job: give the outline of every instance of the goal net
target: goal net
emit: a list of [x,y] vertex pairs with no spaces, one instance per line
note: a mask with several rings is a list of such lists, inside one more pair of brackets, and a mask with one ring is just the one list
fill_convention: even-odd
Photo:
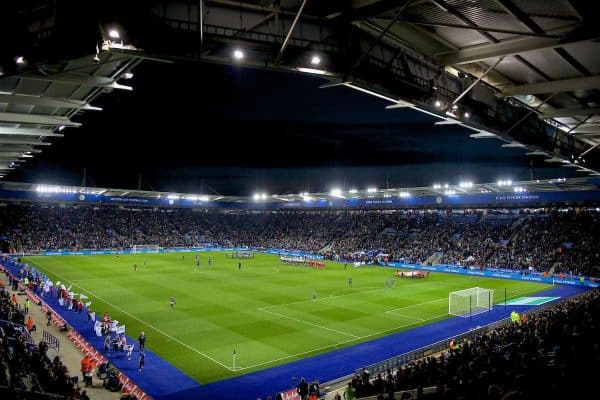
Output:
[[449,293],[449,314],[463,317],[467,317],[489,311],[493,306],[493,290],[477,287],[475,287]]
[[154,244],[156,245],[133,245],[132,248],[132,253],[158,253],[160,249],[159,244]]

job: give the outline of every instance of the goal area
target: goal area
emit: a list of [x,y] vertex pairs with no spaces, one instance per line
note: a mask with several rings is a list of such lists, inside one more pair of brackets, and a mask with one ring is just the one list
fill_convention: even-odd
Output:
[[494,290],[477,287],[461,290],[449,293],[449,314],[462,317],[468,317],[490,311],[494,305],[493,300]]
[[140,245],[133,245],[132,248],[131,252],[135,254],[140,253],[157,253],[161,250],[158,244],[142,244]]

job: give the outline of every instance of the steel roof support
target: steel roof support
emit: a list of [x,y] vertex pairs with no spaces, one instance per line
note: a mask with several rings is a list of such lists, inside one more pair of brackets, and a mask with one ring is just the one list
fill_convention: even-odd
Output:
[[26,136],[49,137],[63,137],[64,135],[60,133],[56,133],[51,130],[46,129],[28,128],[20,128],[4,127],[0,126],[0,134],[6,135],[19,136]]
[[503,60],[503,57],[501,57],[492,65],[488,67],[488,69],[481,75],[470,85],[451,102],[445,110],[446,111],[456,104],[485,77]]
[[27,105],[57,108],[59,108],[89,110],[101,111],[101,107],[95,107],[84,101],[71,99],[40,96],[36,96],[16,94],[10,94],[0,93],[0,102],[6,103]]
[[287,46],[288,42],[299,19],[301,15],[308,0],[303,0],[303,1],[296,15],[283,43],[277,56],[275,62],[277,64],[279,64],[282,58],[284,52]]
[[600,88],[600,75],[595,75],[595,76],[575,78],[527,84],[507,87],[502,90],[501,94],[504,96],[512,96],[532,94],[541,94],[554,93],[569,92],[579,90],[584,90],[596,88]]
[[46,115],[15,113],[0,112],[0,121],[4,122],[15,123],[37,124],[44,125],[61,125],[75,127],[79,127],[81,123],[71,121],[71,120],[65,117]]
[[566,117],[583,116],[594,115],[600,113],[600,106],[596,106],[594,107],[576,107],[570,108],[548,109],[542,110],[542,116],[545,118],[557,118]]

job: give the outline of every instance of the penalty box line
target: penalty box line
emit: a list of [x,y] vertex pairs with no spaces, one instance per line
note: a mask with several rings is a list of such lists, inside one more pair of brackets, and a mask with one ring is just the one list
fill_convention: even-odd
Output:
[[263,362],[243,367],[238,367],[234,370],[238,371],[250,369],[267,365],[288,359],[309,354],[323,350],[335,348],[341,345],[347,344],[371,337],[398,330],[407,327],[420,324],[429,321],[437,319],[443,316],[449,315],[445,313],[425,319],[397,326],[380,331],[374,332],[368,335],[360,336],[355,339],[349,339],[329,345],[324,346],[298,353]]
[[238,368],[234,369],[226,365],[202,352],[196,349],[174,337],[148,323],[137,317],[99,296],[90,291],[85,289],[78,285],[68,280],[56,272],[52,271],[52,273],[61,279],[67,282],[71,282],[74,286],[111,306],[144,325],[148,327],[171,340],[188,349],[209,360],[219,365],[228,370],[233,372],[238,370]]
[[[405,285],[400,285],[393,288],[380,288],[348,293],[336,296],[332,295],[319,299],[314,300],[312,299],[304,300],[261,307],[259,308],[264,310],[268,309],[282,307],[296,304],[300,304],[312,302],[317,302],[317,303],[325,301],[339,298],[349,296],[362,294],[381,291],[396,290],[400,290],[405,288],[427,284],[443,284],[447,285],[447,282],[422,282],[420,283],[411,284]],[[342,289],[332,292],[335,293],[344,290],[349,290],[347,289]],[[365,286],[368,287],[377,287],[375,286]]]

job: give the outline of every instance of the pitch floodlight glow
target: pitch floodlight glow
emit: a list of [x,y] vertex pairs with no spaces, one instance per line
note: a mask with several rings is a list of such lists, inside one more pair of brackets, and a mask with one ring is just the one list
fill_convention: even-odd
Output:
[[349,192],[350,194],[354,194],[358,193],[358,190],[356,189],[350,189]]
[[405,198],[410,197],[410,193],[405,191],[403,191],[399,193],[399,197],[401,198]]
[[111,29],[108,34],[110,38],[115,39],[119,39],[120,37],[119,31],[115,29]]
[[464,118],[468,118],[467,119],[470,117],[470,113],[469,112],[465,112],[464,114]]
[[179,199],[179,196],[177,195],[171,194],[167,196],[167,199],[171,200],[175,200]]
[[514,187],[514,192],[518,193],[522,193],[527,191],[527,189],[526,188],[517,186],[518,187]]
[[461,182],[459,183],[459,187],[464,188],[472,188],[473,186],[473,182],[469,182],[469,181],[467,182]]
[[123,76],[124,79],[130,79],[134,77],[132,76],[134,76],[132,72],[126,72]]
[[311,64],[314,65],[319,65],[321,62],[321,60],[319,56],[315,55],[313,55],[311,59]]
[[447,195],[455,195],[456,193],[456,191],[452,190],[445,190],[444,194]]
[[16,64],[20,64],[21,65],[25,63],[24,57],[23,56],[19,56],[15,58],[15,60]]
[[440,108],[441,108],[441,101],[437,100],[435,102],[435,107]]
[[243,51],[239,49],[235,49],[233,53],[233,58],[237,60],[241,60],[244,59],[244,53]]
[[256,193],[253,196],[253,200],[255,201],[259,201],[260,199],[260,194]]
[[434,184],[433,187],[433,189],[441,189],[441,185],[439,184]]
[[375,193],[377,192],[377,188],[373,187],[369,187],[368,189],[367,187],[367,193]]

